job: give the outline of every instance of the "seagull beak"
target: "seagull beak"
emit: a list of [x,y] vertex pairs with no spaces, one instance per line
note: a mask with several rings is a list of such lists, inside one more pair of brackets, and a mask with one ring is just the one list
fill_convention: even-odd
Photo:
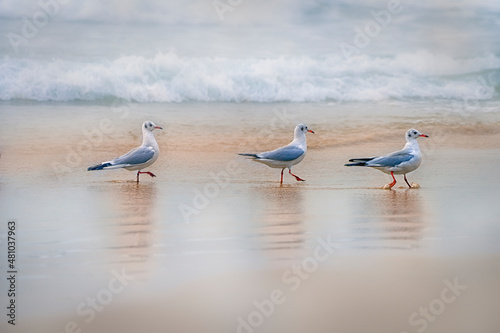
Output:
[[311,130],[308,130],[306,131],[314,134],[315,132]]
[[159,126],[155,126],[154,128],[156,129],[160,129],[163,130],[163,128]]
[[420,137],[427,137],[427,138],[430,136],[423,134],[421,134]]

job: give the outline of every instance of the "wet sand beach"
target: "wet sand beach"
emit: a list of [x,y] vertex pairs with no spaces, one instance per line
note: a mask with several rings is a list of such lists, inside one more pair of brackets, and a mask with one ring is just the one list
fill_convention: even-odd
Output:
[[[0,309],[0,333],[500,333],[500,84],[500,1],[345,1],[127,0],[123,1],[1,0],[0,5]],[[423,160],[419,168],[406,176],[416,187],[409,189],[401,174],[392,190],[382,189],[393,177],[374,169],[344,166],[351,159],[383,155],[403,149],[406,131],[411,127],[430,137],[418,137]],[[122,169],[87,172],[88,168],[122,155],[141,144],[143,123],[150,120],[164,129],[153,131],[161,153],[153,165],[136,181],[136,173]],[[306,181],[299,182],[286,171],[280,186],[280,172],[238,154],[266,152],[291,143],[295,127],[302,122],[316,134],[308,133],[306,158],[293,167],[293,173]]]
[[[0,217],[3,222],[16,220],[18,236],[18,331],[64,332],[80,329],[84,332],[358,332],[497,332],[500,328],[496,313],[500,303],[499,199],[500,195],[500,119],[498,111],[485,105],[483,112],[456,112],[446,103],[429,104],[389,102],[370,103],[238,104],[213,103],[171,104],[41,103],[3,102],[0,117]],[[407,178],[421,185],[420,189],[408,189],[401,176],[393,190],[381,190],[391,177],[376,170],[343,167],[349,158],[383,154],[403,148],[405,130],[415,128],[431,137],[419,139],[424,163]],[[135,183],[135,173],[122,170],[87,172],[86,167],[126,152],[140,143],[140,123],[150,119],[165,129],[155,133],[161,151],[159,160],[148,169],[157,175],[156,179],[142,174],[140,184]],[[292,170],[307,181],[297,182],[287,174],[283,186],[279,186],[279,170],[256,164],[236,153],[266,151],[291,142],[294,126],[302,121],[317,133],[309,136],[307,157]],[[1,228],[1,243],[5,246],[6,230]],[[1,332],[13,330],[2,320]]]

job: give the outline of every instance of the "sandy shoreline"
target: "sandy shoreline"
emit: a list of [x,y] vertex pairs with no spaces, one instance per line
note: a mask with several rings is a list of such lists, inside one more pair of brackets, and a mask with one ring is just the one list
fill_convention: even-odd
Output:
[[[296,105],[206,104],[125,106],[121,109],[100,105],[27,105],[3,104],[0,125],[0,216],[3,222],[14,218],[20,225],[20,329],[27,331],[35,327],[49,332],[62,332],[67,321],[76,321],[87,332],[133,331],[204,332],[237,332],[239,316],[246,317],[254,311],[253,301],[266,299],[273,289],[282,288],[286,298],[255,332],[331,331],[332,327],[340,332],[416,332],[423,324],[410,325],[409,316],[441,295],[445,279],[462,281],[468,288],[426,327],[426,332],[494,332],[500,323],[492,312],[499,304],[499,207],[500,119],[495,111],[475,115],[443,113],[394,105]],[[375,170],[345,168],[343,164],[351,157],[390,152],[402,148],[404,131],[413,126],[431,137],[420,142],[425,159],[421,167],[407,177],[423,187],[417,190],[407,190],[401,176],[392,192],[380,189],[390,178]],[[140,141],[137,126],[149,118],[166,129],[157,135],[162,155],[151,169],[158,177],[143,177],[140,185],[134,184],[134,173],[123,170],[97,173],[84,171],[87,166],[130,149]],[[307,181],[299,184],[290,176],[279,188],[279,172],[241,157],[236,152],[265,150],[290,141],[294,124],[305,121],[317,134],[308,136],[309,154],[293,171]],[[126,270],[135,279],[89,323],[75,312],[79,304],[108,286],[113,270]],[[292,284],[283,282],[283,273],[314,255],[319,239],[331,239],[335,251],[317,266],[296,292],[289,291]],[[1,331],[11,328],[0,322]],[[26,117],[37,112],[40,117]],[[257,132],[256,139],[247,136]]]
[[[177,105],[147,104],[143,105],[129,104],[88,106],[84,104],[48,104],[34,105],[3,103],[2,108],[2,139],[0,147],[4,162],[2,172],[14,175],[19,171],[28,171],[45,175],[62,171],[59,177],[70,174],[79,176],[90,164],[109,158],[135,147],[141,140],[137,124],[148,118],[162,124],[167,130],[156,134],[162,153],[159,163],[163,163],[162,168],[199,168],[196,161],[197,154],[211,153],[218,154],[227,153],[223,159],[229,160],[238,152],[268,150],[291,141],[293,127],[303,121],[316,131],[316,135],[309,137],[308,144],[311,153],[322,151],[332,163],[331,167],[338,171],[346,160],[357,154],[363,155],[381,154],[399,149],[404,145],[403,133],[411,126],[427,133],[432,137],[421,142],[423,153],[430,157],[435,151],[451,149],[500,149],[500,120],[497,112],[472,110],[467,112],[454,109],[447,105],[436,106],[436,111],[423,106],[410,107],[393,103],[341,105],[315,104],[197,104]],[[204,159],[204,165],[218,167],[221,163],[213,158]],[[30,116],[32,111],[38,113],[37,117]]]
[[[275,269],[234,270],[230,273],[214,274],[207,277],[186,280],[175,288],[161,292],[161,286],[142,280],[132,280],[123,293],[115,294],[113,302],[88,323],[89,316],[79,314],[76,309],[81,303],[86,304],[86,298],[80,298],[68,304],[62,315],[28,321],[23,319],[18,328],[24,331],[42,330],[49,331],[62,330],[70,323],[83,331],[96,332],[180,331],[185,332],[244,332],[248,331],[273,332],[302,332],[307,329],[317,331],[327,331],[333,328],[343,332],[385,331],[390,332],[417,332],[424,329],[428,332],[450,332],[465,333],[475,329],[486,332],[498,330],[498,322],[495,318],[495,309],[499,307],[497,282],[500,271],[493,263],[499,260],[498,255],[457,257],[421,256],[409,253],[397,254],[389,252],[380,252],[376,255],[364,253],[345,256],[342,252],[331,255],[319,269],[309,272],[302,270],[303,278],[292,274],[293,265]],[[94,298],[101,289],[87,291]],[[303,262],[297,261],[294,265],[302,267]],[[273,293],[281,296],[277,300],[272,297]],[[276,301],[273,306],[269,305],[272,300]]]

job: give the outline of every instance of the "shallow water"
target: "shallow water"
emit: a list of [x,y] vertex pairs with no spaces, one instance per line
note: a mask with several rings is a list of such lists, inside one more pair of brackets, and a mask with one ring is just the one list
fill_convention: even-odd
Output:
[[[68,147],[77,151],[80,142],[88,140],[83,132],[97,128],[104,114],[109,117],[118,115],[111,106],[66,105],[65,106],[8,104],[2,114],[2,173],[0,178],[0,219],[18,221],[20,308],[24,324],[35,323],[36,318],[60,318],[46,325],[51,329],[58,329],[56,322],[83,317],[75,315],[76,306],[105,285],[113,269],[124,269],[137,280],[121,299],[109,307],[119,312],[118,304],[126,307],[136,302],[163,304],[167,299],[156,299],[159,294],[174,295],[193,284],[210,293],[207,289],[220,288],[225,280],[230,285],[256,279],[253,291],[226,299],[226,305],[212,305],[233,331],[236,325],[226,307],[227,304],[252,304],[252,299],[273,286],[290,287],[278,276],[310,257],[321,239],[332,243],[334,255],[319,264],[316,278],[346,276],[341,285],[353,289],[359,283],[348,278],[350,269],[362,272],[367,260],[381,261],[381,268],[365,268],[376,276],[382,270],[395,273],[400,267],[425,280],[410,293],[414,296],[437,288],[444,278],[464,277],[472,284],[481,276],[499,276],[489,257],[498,255],[499,215],[496,201],[499,195],[497,123],[475,118],[480,125],[463,124],[459,135],[430,112],[417,118],[412,111],[397,109],[398,116],[391,115],[384,106],[360,110],[376,116],[365,119],[352,116],[353,105],[282,105],[291,116],[299,118],[312,109],[308,123],[317,133],[308,136],[308,157],[293,170],[307,182],[298,183],[286,174],[283,186],[279,186],[279,172],[235,155],[244,148],[247,152],[290,141],[290,128],[277,127],[272,135],[249,141],[246,135],[272,121],[276,107],[263,105],[191,105],[179,116],[179,106],[167,108],[161,105],[139,106],[125,123],[140,123],[146,114],[166,131],[157,133],[162,156],[151,169],[158,176],[153,179],[143,174],[140,184],[134,183],[135,174],[122,170],[98,173],[85,171],[85,166],[131,148],[140,141],[136,126],[127,125],[117,116],[114,130],[104,135],[103,141],[84,154],[77,165],[67,163]],[[403,143],[402,133],[410,125],[430,135],[429,140],[420,140],[425,160],[420,168],[407,177],[423,188],[409,190],[400,178],[394,190],[380,190],[389,177],[375,170],[345,168],[342,164],[350,157],[400,149]],[[54,116],[23,121],[24,115],[45,107],[44,115],[50,113]],[[475,263],[474,273],[465,268],[474,266],[467,257],[486,261],[484,264]],[[408,264],[388,264],[396,258],[407,258]],[[424,119],[433,124],[427,127],[424,121],[413,126],[412,119]],[[363,294],[357,296],[371,304],[373,297]],[[433,265],[443,265],[443,270],[431,274]],[[84,116],[74,117],[83,107],[89,111]],[[226,113],[235,114],[240,120],[227,120]],[[380,131],[368,124],[387,124]],[[204,117],[203,123],[196,121],[210,109],[210,117]],[[485,120],[495,119],[496,114],[484,113]],[[390,277],[382,288],[390,293]],[[114,321],[105,315],[101,318],[111,326]],[[196,301],[195,295],[183,300],[189,304]],[[412,303],[401,301],[405,309],[412,309]],[[485,133],[473,129],[482,126],[490,130]],[[445,140],[447,133],[459,143]],[[66,169],[54,169],[54,161]],[[220,321],[206,319],[209,326]],[[326,282],[321,282],[324,290],[330,290]],[[245,307],[232,310],[246,313]],[[23,134],[18,142],[15,133]],[[103,328],[95,321],[97,331]],[[5,228],[0,236],[4,242]],[[151,314],[156,321],[159,315]]]

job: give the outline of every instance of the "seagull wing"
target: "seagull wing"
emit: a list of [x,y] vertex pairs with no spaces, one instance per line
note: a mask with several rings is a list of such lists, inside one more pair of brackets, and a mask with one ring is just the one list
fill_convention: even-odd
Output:
[[140,146],[121,156],[112,160],[111,162],[112,166],[119,167],[123,167],[137,165],[145,163],[149,161],[154,156],[155,152],[153,148],[148,146]]
[[414,155],[405,151],[399,151],[390,154],[378,157],[366,162],[366,166],[373,167],[394,167],[406,162],[410,161],[414,156]]
[[302,148],[295,146],[285,146],[275,150],[258,154],[257,155],[257,159],[267,159],[281,161],[291,161],[296,159],[303,155],[306,152]]

